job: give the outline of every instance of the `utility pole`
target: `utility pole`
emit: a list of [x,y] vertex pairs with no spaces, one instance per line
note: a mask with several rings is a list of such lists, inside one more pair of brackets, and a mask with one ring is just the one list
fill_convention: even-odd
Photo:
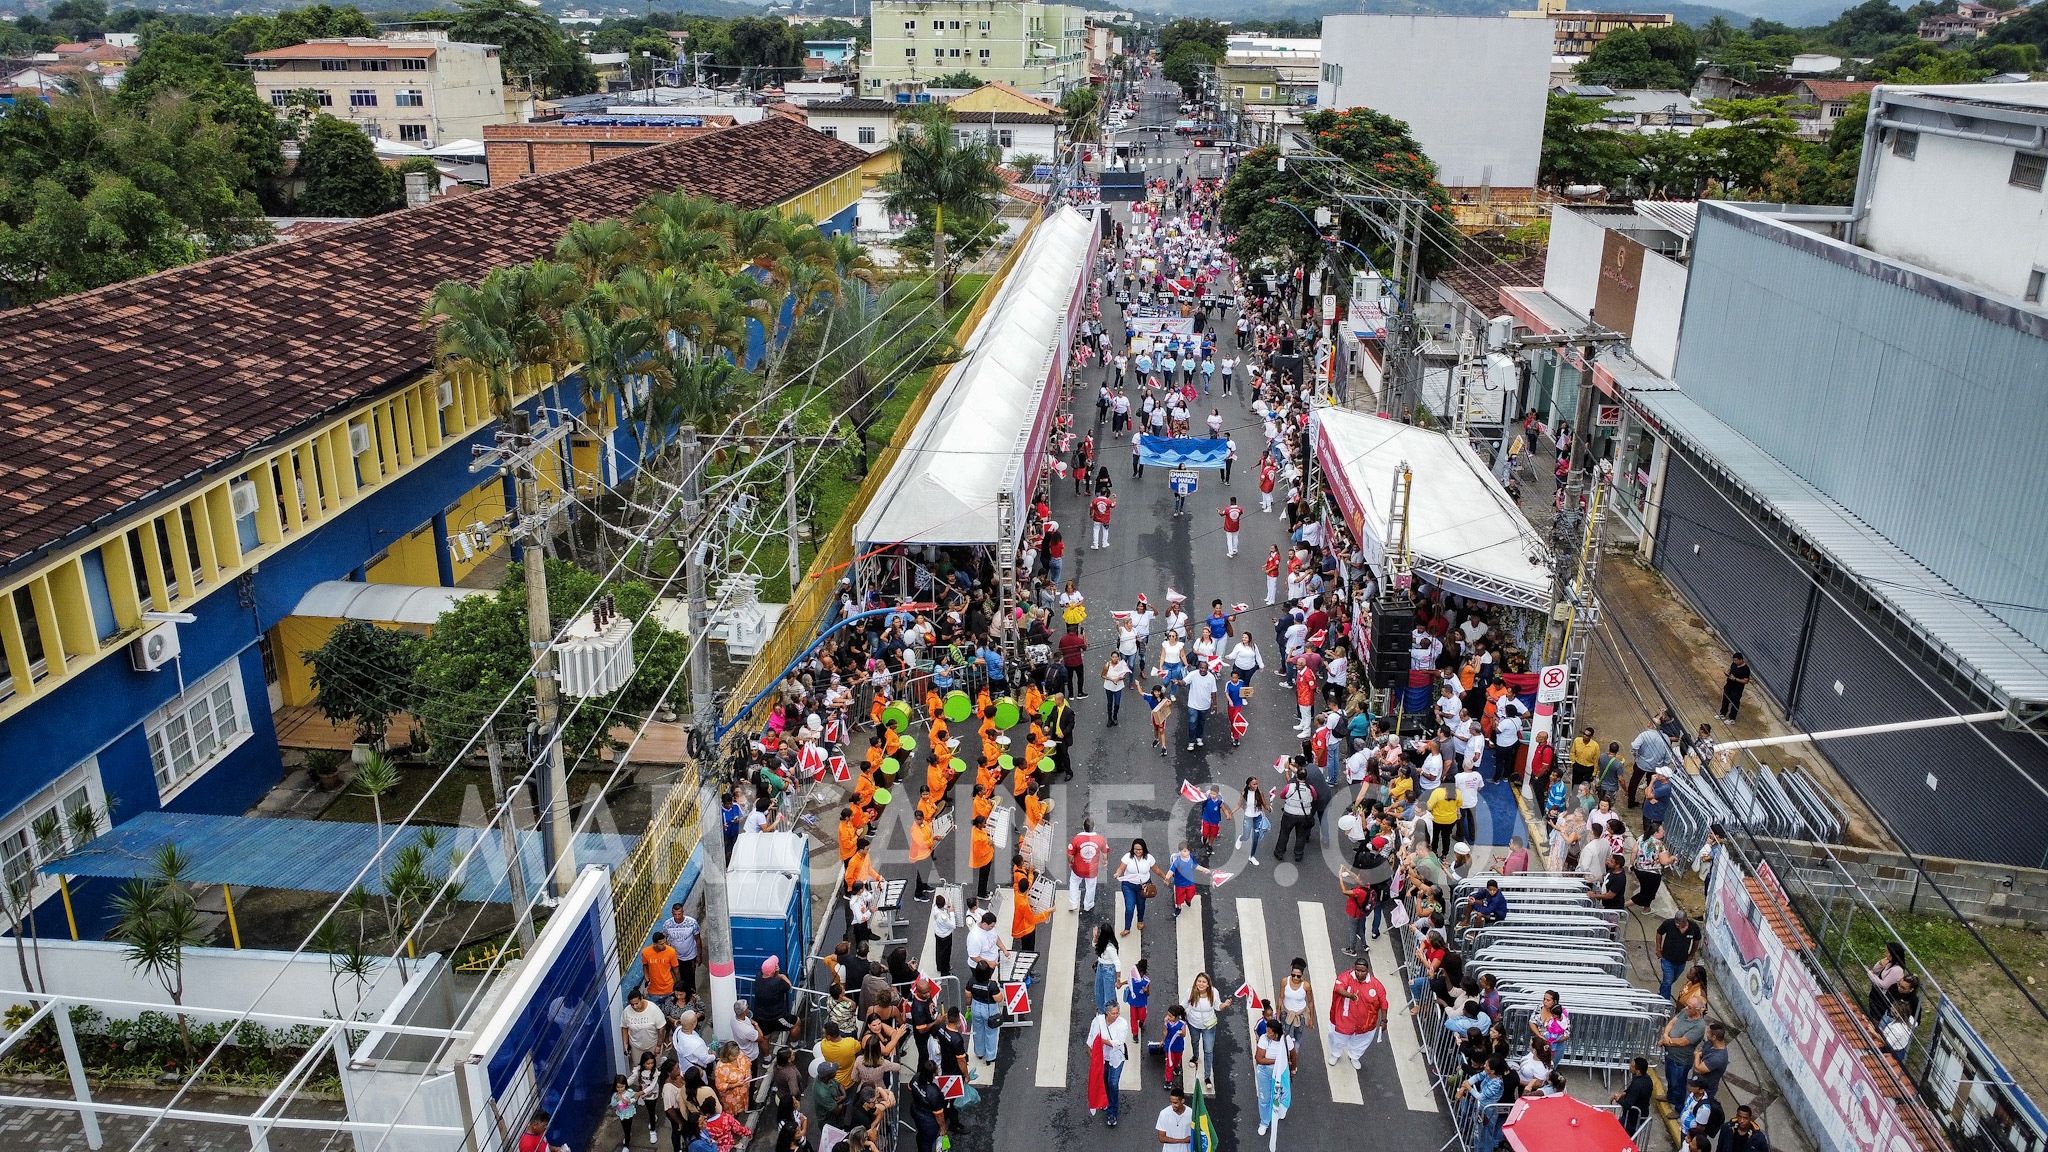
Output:
[[731,1038],[737,992],[717,789],[714,781],[720,754],[714,741],[719,717],[710,677],[709,620],[705,591],[704,557],[708,544],[699,530],[703,516],[700,470],[700,443],[694,426],[685,425],[679,433],[679,448],[682,473],[680,511],[682,553],[686,579],[692,729],[696,738],[689,743],[698,754],[700,844],[704,845],[704,908],[700,920],[701,938],[710,978],[710,996],[714,1033],[721,1040]]
[[[710,979],[709,996],[714,1035],[721,1042],[732,1037],[734,1020],[733,1007],[738,997],[733,945],[727,895],[724,844],[719,822],[720,808],[716,786],[703,780],[701,762],[698,810],[699,840],[704,852],[702,871],[704,900],[700,918],[700,942]],[[694,634],[691,638],[693,649],[703,645]]]
[[[521,546],[527,596],[529,641],[534,655],[536,738],[549,757],[542,804],[557,896],[566,895],[577,875],[572,838],[571,804],[567,785],[564,742],[559,731],[559,687],[554,669],[553,629],[549,611],[544,552],[554,517],[567,508],[569,502],[550,500],[545,509],[540,502],[537,459],[567,439],[569,423],[556,423],[534,436],[528,415],[515,411],[508,416],[492,447],[475,449],[471,472],[501,465],[513,475],[517,494],[516,516],[511,519],[509,536]],[[509,840],[508,871],[515,876],[513,883],[523,890],[522,861],[516,851],[516,842]]]
[[694,426],[684,426],[680,433],[680,453],[682,470],[680,520],[685,570],[690,652],[691,712],[693,726],[701,740],[709,740],[716,731],[718,717],[710,677],[709,646],[705,641],[710,627],[705,593],[704,560],[706,544],[697,530],[702,517],[701,482],[699,474],[700,446]]

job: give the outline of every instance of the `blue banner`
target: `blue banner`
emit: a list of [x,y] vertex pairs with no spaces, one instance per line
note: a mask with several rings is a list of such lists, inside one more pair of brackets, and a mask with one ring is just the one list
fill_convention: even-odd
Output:
[[1228,450],[1228,442],[1224,439],[1173,437],[1142,435],[1139,437],[1140,457],[1142,464],[1178,468],[1223,468]]

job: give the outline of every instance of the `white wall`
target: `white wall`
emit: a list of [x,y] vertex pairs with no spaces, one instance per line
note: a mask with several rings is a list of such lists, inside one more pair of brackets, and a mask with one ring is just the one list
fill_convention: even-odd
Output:
[[[833,135],[840,141],[870,153],[880,152],[894,143],[893,115],[862,112],[832,112],[806,109],[806,124],[813,130]],[[861,142],[859,130],[862,126],[874,129],[875,139],[871,142]]]
[[[184,960],[185,1006],[190,1010],[254,1011],[313,1018],[334,1015],[335,1000],[327,954],[209,948],[187,949]],[[104,941],[44,940],[40,942],[41,972],[48,985],[43,991],[93,1000],[120,1000],[169,1005],[168,995],[150,975],[130,968],[123,945]],[[402,986],[396,968],[387,968],[364,987],[358,1000],[352,980],[339,981],[340,1008],[348,1015],[379,1013],[397,997]],[[21,1002],[6,995],[23,991],[20,966],[13,954],[13,940],[0,941],[0,1009]],[[109,1018],[132,1018],[143,1009],[102,1008]],[[28,957],[32,976],[37,969],[33,950]]]
[[1451,187],[1532,187],[1536,184],[1548,87],[1553,33],[1550,21],[1491,17],[1343,14],[1324,17],[1321,40],[1324,75],[1342,77],[1319,83],[1317,107],[1333,111],[1365,106],[1406,121],[1440,172],[1440,182]]
[[2019,299],[2032,268],[2048,266],[2048,193],[2009,184],[2014,147],[1945,137],[1922,132],[1912,161],[1897,157],[1888,146],[1879,148],[1862,242],[1883,254]]
[[1632,336],[1629,344],[1637,358],[1646,366],[1668,379],[1673,378],[1687,275],[1685,267],[1656,253],[1645,251]]
[[1543,286],[1546,293],[1583,317],[1591,314],[1596,297],[1605,232],[1604,228],[1576,211],[1561,206],[1553,209]]

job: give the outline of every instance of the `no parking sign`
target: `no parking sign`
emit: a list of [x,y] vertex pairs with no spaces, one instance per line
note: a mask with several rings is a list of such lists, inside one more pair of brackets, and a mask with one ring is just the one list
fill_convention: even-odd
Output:
[[1563,665],[1552,665],[1543,667],[1540,673],[1536,699],[1538,703],[1559,703],[1565,698],[1568,679],[1568,668]]

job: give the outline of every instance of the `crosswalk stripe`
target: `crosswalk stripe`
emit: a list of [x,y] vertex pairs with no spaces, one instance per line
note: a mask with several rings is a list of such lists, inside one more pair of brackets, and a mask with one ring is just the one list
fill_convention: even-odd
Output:
[[[936,973],[936,947],[935,916],[928,916],[924,942],[917,967],[919,972],[929,974]],[[958,885],[941,885],[935,895],[944,895],[948,909],[958,918],[962,910],[961,889]],[[964,926],[956,926],[955,936],[959,937],[965,931]],[[945,976],[951,973],[937,973]]]
[[[1144,957],[1143,930],[1134,928],[1132,936],[1119,938],[1119,976],[1126,981],[1130,978],[1136,962]],[[1127,1059],[1119,1083],[1122,1092],[1137,1092],[1142,1088],[1143,1050],[1141,1039],[1133,1027],[1134,1055]],[[1154,898],[1148,911],[1157,914],[1161,901]],[[1129,1017],[1128,1004],[1123,1014],[1128,1023]],[[1122,887],[1120,883],[1117,889],[1121,895]]]
[[1409,999],[1395,952],[1394,935],[1372,940],[1369,950],[1374,971],[1379,974],[1388,994],[1389,1016],[1385,1029],[1395,1060],[1405,1104],[1410,1111],[1437,1112],[1438,1108],[1430,1083],[1415,1026],[1407,1014]]
[[[1318,990],[1321,1003],[1317,1006],[1323,1014],[1323,1027],[1327,1029],[1332,993],[1337,977],[1333,954],[1322,902],[1298,901],[1298,909],[1302,928],[1304,952],[1313,986]],[[1332,1098],[1337,1103],[1360,1105],[1364,1103],[1358,1075],[1345,1060],[1330,1065],[1327,1034],[1319,1028],[1317,1034],[1319,1045],[1324,1046],[1321,1056],[1329,1078]]]
[[[1198,894],[1184,909],[1176,924],[1176,991],[1170,992],[1165,998],[1168,1003],[1182,1003],[1196,974],[1205,971],[1205,952],[1202,931],[1202,911],[1205,898]],[[1196,1042],[1190,1034],[1188,1047],[1190,1056],[1195,1055]]]
[[1047,975],[1035,1005],[1039,1040],[1034,1083],[1040,1088],[1064,1088],[1067,1083],[1077,951],[1079,944],[1079,915],[1063,901],[1056,900],[1050,928]]
[[[1240,898],[1236,901],[1246,982],[1261,1001],[1274,997],[1278,992],[1273,980],[1268,950],[1269,943],[1261,900],[1254,898]],[[1263,1013],[1247,999],[1248,1023],[1248,1036],[1254,1035]]]

